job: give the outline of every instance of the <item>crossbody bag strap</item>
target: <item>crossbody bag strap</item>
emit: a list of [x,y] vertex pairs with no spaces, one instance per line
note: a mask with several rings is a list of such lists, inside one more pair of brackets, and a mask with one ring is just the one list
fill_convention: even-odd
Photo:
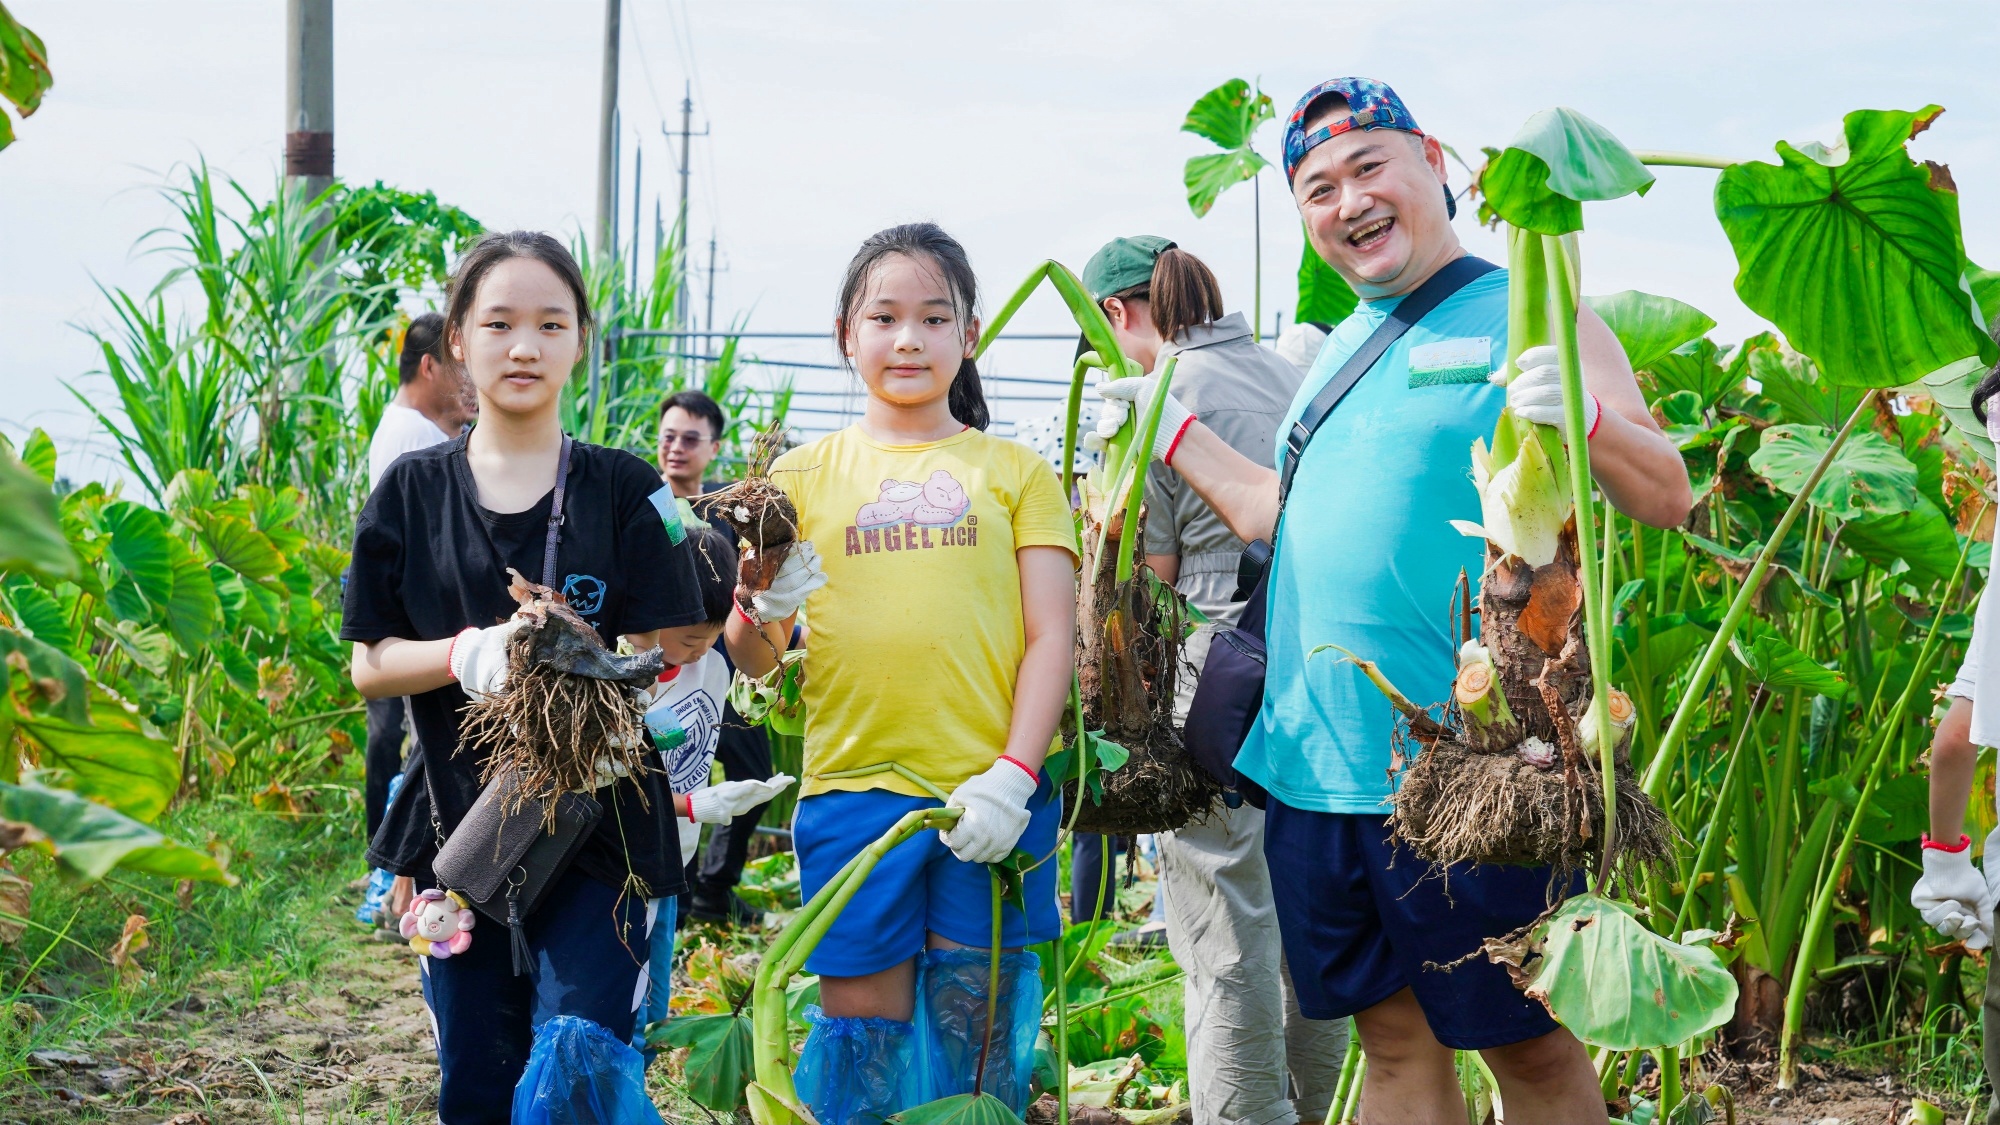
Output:
[[1308,404],[1286,435],[1286,455],[1280,478],[1279,513],[1283,511],[1299,461],[1311,439],[1333,410],[1382,355],[1431,310],[1476,278],[1500,268],[1495,263],[1467,254],[1445,265],[1396,306]]
[[561,536],[561,528],[564,522],[564,504],[567,480],[569,474],[572,446],[572,438],[566,434],[562,438],[559,461],[545,543],[544,561],[541,584],[552,589],[558,589],[555,585],[557,551]]

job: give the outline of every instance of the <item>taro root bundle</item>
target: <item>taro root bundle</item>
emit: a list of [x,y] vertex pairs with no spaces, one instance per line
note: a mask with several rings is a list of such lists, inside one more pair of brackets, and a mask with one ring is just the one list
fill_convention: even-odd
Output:
[[746,592],[757,593],[768,589],[798,536],[796,509],[787,496],[770,478],[770,465],[784,449],[783,428],[775,426],[760,433],[752,445],[745,478],[707,497],[703,509],[726,523],[749,549],[740,563],[739,584]]
[[[1634,780],[1628,752],[1635,711],[1627,694],[1594,679],[1589,631],[1581,611],[1597,593],[1591,582],[1594,543],[1579,542],[1576,488],[1588,488],[1586,450],[1574,461],[1557,428],[1528,422],[1503,409],[1490,449],[1483,439],[1472,447],[1472,476],[1481,498],[1481,524],[1452,521],[1462,533],[1485,540],[1485,566],[1477,602],[1478,635],[1471,636],[1467,583],[1461,581],[1458,673],[1441,722],[1403,695],[1361,654],[1349,654],[1406,719],[1396,736],[1397,791],[1391,820],[1395,836],[1426,860],[1439,865],[1461,862],[1553,866],[1559,878],[1597,859],[1601,877],[1622,862],[1644,866],[1670,861],[1674,835],[1671,823]],[[1558,241],[1510,227],[1510,352],[1505,376],[1514,377],[1521,352],[1540,343],[1558,345],[1567,397],[1583,395],[1575,339],[1574,265]],[[1604,812],[1607,792],[1616,794],[1608,850]],[[1412,739],[1422,747],[1413,757],[1405,753]]]
[[639,693],[656,682],[665,665],[660,649],[622,656],[607,649],[596,632],[570,608],[562,594],[529,581],[509,567],[512,593],[526,622],[508,640],[509,674],[505,689],[469,705],[463,719],[461,746],[486,752],[480,783],[510,774],[517,778],[510,814],[529,801],[546,801],[552,817],[554,796],[567,791],[588,792],[612,778],[645,771],[641,756],[653,748],[643,723],[644,706]]

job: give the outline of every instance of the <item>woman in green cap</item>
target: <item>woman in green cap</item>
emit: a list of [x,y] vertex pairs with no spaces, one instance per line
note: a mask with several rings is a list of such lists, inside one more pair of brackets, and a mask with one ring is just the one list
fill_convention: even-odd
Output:
[[[1285,973],[1263,844],[1263,812],[1246,804],[1157,838],[1167,938],[1175,959],[1185,970],[1187,1051],[1193,1118],[1204,1123],[1276,1125],[1324,1120],[1346,1047],[1345,1022],[1304,1019]],[[1123,353],[1153,374],[1177,356],[1171,392],[1236,450],[1260,464],[1270,466],[1276,431],[1305,373],[1256,340],[1243,313],[1226,314],[1218,281],[1203,261],[1160,236],[1136,236],[1108,242],[1086,264],[1081,280],[1105,312]],[[1243,603],[1232,600],[1243,541],[1170,469],[1156,462],[1148,472],[1144,539],[1148,565],[1208,618],[1184,649],[1198,676],[1215,630],[1235,623]],[[1109,402],[1098,421],[1097,434],[1115,434],[1125,414]],[[1176,703],[1176,720],[1184,722],[1197,676],[1184,676]]]

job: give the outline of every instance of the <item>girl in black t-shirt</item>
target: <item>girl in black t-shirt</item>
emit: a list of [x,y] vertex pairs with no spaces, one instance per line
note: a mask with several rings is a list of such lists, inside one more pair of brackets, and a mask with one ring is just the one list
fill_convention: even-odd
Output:
[[[405,902],[416,881],[433,887],[429,862],[479,794],[480,755],[459,750],[461,711],[471,699],[504,689],[507,638],[515,623],[507,567],[556,587],[609,646],[622,635],[641,651],[682,630],[708,630],[689,550],[672,544],[650,495],[665,492],[656,473],[628,452],[573,443],[553,574],[544,575],[544,552],[563,437],[558,414],[561,390],[585,346],[592,320],[582,277],[570,253],[545,233],[487,235],[461,260],[448,292],[445,343],[479,391],[478,425],[466,437],[402,456],[388,469],[358,521],[341,636],[355,643],[351,675],[365,697],[409,696],[421,755],[371,847],[371,856],[399,876],[398,898]],[[684,889],[671,794],[655,770],[596,791],[605,816],[526,927],[533,969],[515,977],[505,928],[475,928],[470,948],[446,960],[422,957],[424,998],[433,1016],[442,1075],[438,1114],[446,1125],[506,1123],[536,1027],[555,1014],[592,1019],[621,1041],[630,1040],[658,901]]]

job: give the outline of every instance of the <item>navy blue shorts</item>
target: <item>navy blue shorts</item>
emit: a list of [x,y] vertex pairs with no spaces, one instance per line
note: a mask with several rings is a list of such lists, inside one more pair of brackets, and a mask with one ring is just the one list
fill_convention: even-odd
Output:
[[[809,972],[834,977],[863,976],[886,970],[923,952],[931,932],[966,947],[985,948],[991,945],[991,877],[986,866],[958,861],[935,831],[923,831],[890,851],[878,863],[805,962]],[[874,790],[828,792],[801,799],[794,817],[793,836],[803,894],[809,899],[853,858],[911,810],[940,807],[934,798]],[[1016,948],[1052,940],[1062,931],[1054,857],[1063,810],[1045,775],[1027,806],[1032,817],[1017,846],[1044,860],[1024,876],[1026,916],[1011,904],[1002,904],[1002,948]]]
[[1265,848],[1284,951],[1303,1015],[1313,1019],[1340,1019],[1365,1010],[1410,987],[1439,1043],[1457,1050],[1480,1050],[1526,1041],[1555,1030],[1558,1025],[1543,1006],[1521,994],[1504,969],[1481,956],[1448,972],[1424,966],[1452,962],[1478,949],[1484,939],[1508,934],[1542,913],[1550,875],[1548,868],[1453,865],[1444,879],[1406,847],[1393,846],[1382,814],[1329,814],[1288,807],[1274,797],[1267,804]]

